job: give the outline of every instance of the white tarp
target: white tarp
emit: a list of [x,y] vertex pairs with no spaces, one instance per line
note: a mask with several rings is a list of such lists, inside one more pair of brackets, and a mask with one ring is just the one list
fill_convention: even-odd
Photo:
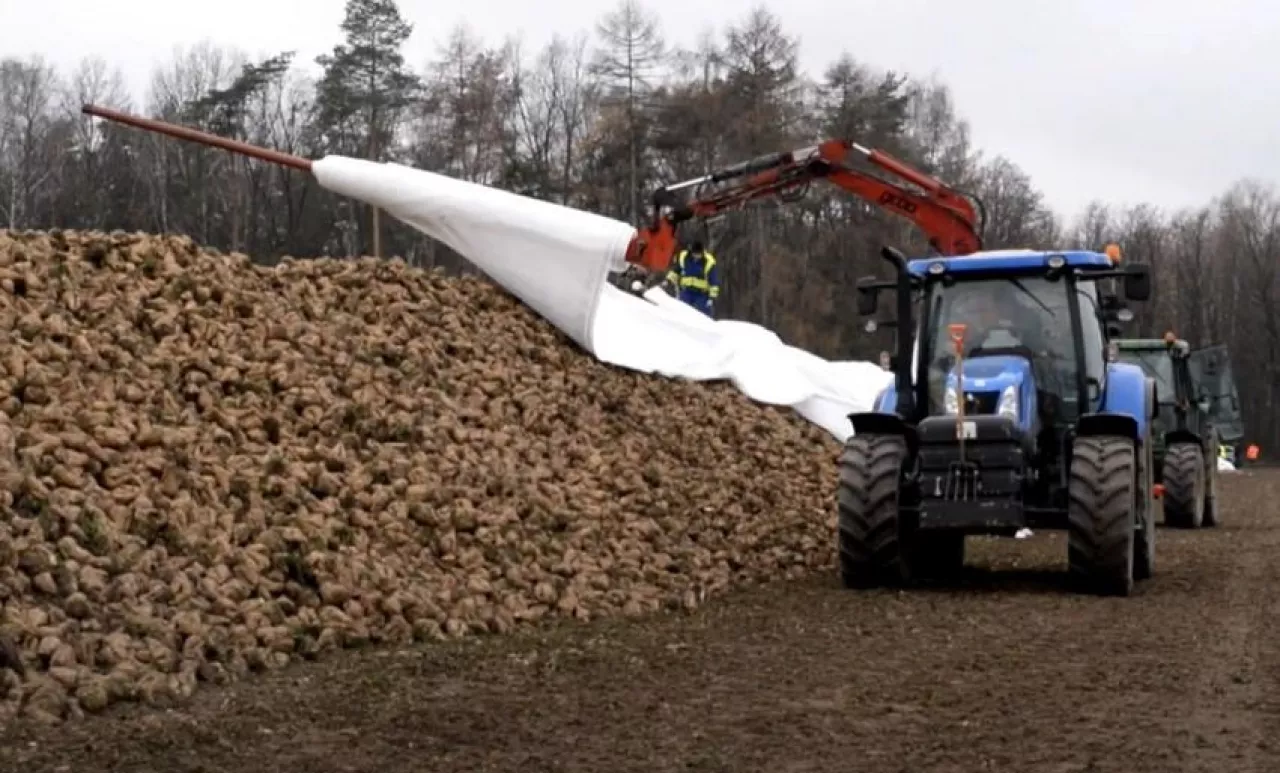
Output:
[[1231,462],[1220,457],[1217,460],[1217,467],[1219,471],[1232,472],[1238,471],[1237,470],[1236,466]]
[[320,184],[335,192],[373,204],[424,233],[448,245],[586,349],[594,352],[592,337],[596,308],[609,271],[619,267],[634,229],[611,218],[397,164],[384,164],[336,156],[328,156],[313,163],[312,170]]
[[890,375],[871,362],[830,362],[784,343],[766,328],[743,322],[709,319],[655,288],[642,300],[610,285],[607,274],[625,267],[623,256],[635,228],[614,219],[405,166],[329,156],[313,163],[313,171],[320,184],[332,191],[373,204],[455,250],[602,361],[628,369],[691,380],[730,380],[740,391],[757,402],[788,406],[841,441],[852,433],[846,414],[869,409],[877,393],[892,380]]
[[710,319],[656,288],[649,290],[643,300],[606,283],[597,310],[594,354],[602,361],[636,370],[696,380],[729,379],[739,391],[758,402],[790,407],[843,442],[852,432],[847,416],[853,412],[870,410],[878,392],[891,381],[893,376],[871,362],[860,361],[826,361],[806,351],[788,345],[765,327],[739,321]]

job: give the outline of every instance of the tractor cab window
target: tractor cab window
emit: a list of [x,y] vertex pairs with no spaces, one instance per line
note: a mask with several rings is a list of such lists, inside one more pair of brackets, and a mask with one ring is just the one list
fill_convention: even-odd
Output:
[[1120,349],[1119,356],[1121,361],[1139,366],[1145,374],[1156,382],[1158,402],[1162,404],[1172,404],[1176,402],[1177,391],[1172,361],[1168,353],[1164,350],[1154,351],[1137,351]]
[[[1076,363],[1066,280],[1050,281],[1041,276],[958,281],[949,286],[937,283],[930,298],[930,361],[928,370],[930,414],[945,413],[945,380],[955,364],[955,346],[950,335],[949,325],[960,323],[966,326],[963,347],[964,358],[1000,355],[1020,356],[1029,361],[1039,392],[1052,400],[1068,403],[1067,414],[1076,414]],[[1099,375],[1104,361],[1101,332],[1094,308],[1082,297],[1081,311],[1086,323],[1086,341],[1092,335],[1096,340]],[[1092,293],[1091,283],[1081,283],[1076,293]],[[1087,327],[1092,319],[1092,331]]]

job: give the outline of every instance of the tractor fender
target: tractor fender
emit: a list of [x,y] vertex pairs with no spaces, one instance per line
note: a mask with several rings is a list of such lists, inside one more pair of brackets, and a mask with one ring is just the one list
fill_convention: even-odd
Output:
[[1099,413],[1082,416],[1077,427],[1077,434],[1082,436],[1097,434],[1120,434],[1142,443],[1147,441],[1150,424],[1156,407],[1154,396],[1154,385],[1139,366],[1127,363],[1109,363],[1107,369],[1107,381]]
[[1178,443],[1189,443],[1199,445],[1203,445],[1203,439],[1198,434],[1186,429],[1175,429],[1165,434],[1165,441],[1167,445],[1172,445]]
[[914,457],[919,447],[919,441],[915,426],[907,423],[901,415],[891,412],[873,411],[848,414],[848,418],[853,426],[854,436],[865,434],[869,435],[894,436],[903,438],[907,448],[908,456]]
[[908,434],[908,428],[902,417],[895,413],[878,410],[870,412],[851,413],[848,417],[856,434],[896,435],[906,438]]
[[1137,442],[1139,438],[1139,423],[1132,415],[1125,413],[1101,412],[1081,416],[1076,425],[1076,437],[1084,437],[1108,435],[1113,436],[1121,436]]

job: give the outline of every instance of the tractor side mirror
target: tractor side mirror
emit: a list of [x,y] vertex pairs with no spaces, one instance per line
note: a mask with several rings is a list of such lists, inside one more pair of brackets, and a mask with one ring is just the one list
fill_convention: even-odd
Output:
[[876,286],[877,281],[875,277],[868,277],[858,281],[857,288],[858,297],[857,308],[859,316],[872,316],[876,314],[878,307],[879,290]]
[[1149,300],[1151,293],[1151,287],[1150,266],[1141,264],[1128,265],[1124,278],[1124,294],[1127,299],[1135,301],[1144,301]]

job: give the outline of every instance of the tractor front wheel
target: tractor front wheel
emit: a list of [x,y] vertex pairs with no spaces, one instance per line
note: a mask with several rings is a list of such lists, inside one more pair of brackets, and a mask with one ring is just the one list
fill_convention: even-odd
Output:
[[1165,491],[1165,523],[1173,527],[1194,529],[1202,527],[1206,497],[1206,467],[1203,449],[1199,443],[1181,442],[1169,445],[1165,458],[1163,476]]
[[906,446],[903,437],[888,435],[860,434],[847,439],[839,461],[838,514],[838,549],[841,580],[845,588],[866,588],[882,584],[895,585],[910,579],[904,540],[899,519],[899,492],[902,467],[906,457]]
[[1073,579],[1087,590],[1102,595],[1128,596],[1132,591],[1134,583],[1136,485],[1140,485],[1134,444],[1130,439],[1119,436],[1090,436],[1077,439],[1074,444],[1070,472],[1068,513],[1069,569]]

